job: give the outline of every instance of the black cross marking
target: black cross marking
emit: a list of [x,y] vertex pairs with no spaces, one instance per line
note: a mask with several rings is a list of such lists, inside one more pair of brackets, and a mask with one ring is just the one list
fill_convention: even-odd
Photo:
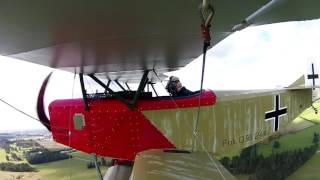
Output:
[[270,111],[265,113],[265,121],[273,120],[274,127],[273,132],[278,131],[279,127],[279,117],[286,115],[287,115],[287,109],[286,107],[280,108],[280,97],[281,96],[277,95],[275,96],[274,97],[274,110]]
[[313,81],[313,89],[315,89],[315,79],[318,79],[319,77],[319,75],[317,74],[315,74],[314,69],[314,65],[312,62],[312,74],[309,74],[307,78],[310,79],[314,80]]

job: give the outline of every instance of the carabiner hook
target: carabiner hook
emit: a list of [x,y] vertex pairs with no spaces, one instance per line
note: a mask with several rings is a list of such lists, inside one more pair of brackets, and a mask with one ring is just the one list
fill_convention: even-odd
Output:
[[215,13],[214,7],[210,4],[206,1],[208,0],[204,0],[202,6],[201,4],[199,9],[201,16],[202,24],[206,27],[210,26],[211,21]]

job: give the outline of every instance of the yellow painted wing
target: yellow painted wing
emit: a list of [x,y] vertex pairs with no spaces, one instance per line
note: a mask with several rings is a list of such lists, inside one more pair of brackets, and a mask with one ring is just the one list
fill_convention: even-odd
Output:
[[235,179],[219,162],[219,161],[213,158],[212,154],[207,154],[203,152],[197,152],[191,153],[187,152],[183,152],[160,150],[150,150],[138,154],[136,157],[135,162],[132,173],[132,180],[181,180],[204,180],[213,179],[217,180],[224,179],[228,180]]

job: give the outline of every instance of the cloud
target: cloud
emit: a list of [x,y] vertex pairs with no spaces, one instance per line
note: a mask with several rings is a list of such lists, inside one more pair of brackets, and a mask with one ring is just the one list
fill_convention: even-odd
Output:
[[[251,27],[233,34],[213,48],[207,54],[205,80],[205,87],[212,89],[258,89],[273,88],[281,86],[287,86],[304,74],[311,63],[311,61],[315,62],[319,61],[320,57],[318,48],[320,47],[320,20],[316,20],[305,22],[295,22],[267,25],[255,27]],[[184,68],[177,72],[172,73],[178,76],[187,87],[194,90],[199,89],[200,85],[201,69],[202,65],[202,55]]]

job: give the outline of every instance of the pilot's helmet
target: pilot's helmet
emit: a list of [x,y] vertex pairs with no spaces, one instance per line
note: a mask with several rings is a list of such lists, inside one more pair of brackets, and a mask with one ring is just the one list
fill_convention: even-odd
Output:
[[180,81],[178,77],[174,76],[171,76],[170,79],[171,82],[176,83]]
[[171,76],[169,79],[169,80],[166,86],[167,91],[173,96],[175,96],[177,93],[177,83],[180,82],[178,77],[174,76]]

